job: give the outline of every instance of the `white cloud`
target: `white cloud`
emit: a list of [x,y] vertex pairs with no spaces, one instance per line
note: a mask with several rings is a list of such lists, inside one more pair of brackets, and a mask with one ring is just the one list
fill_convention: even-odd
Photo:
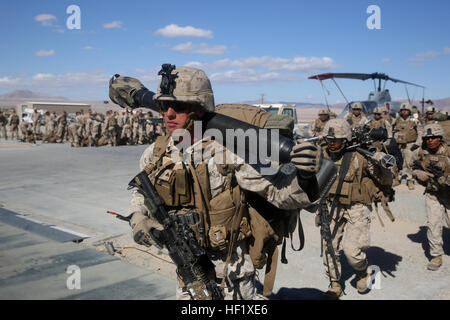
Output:
[[263,67],[271,71],[300,72],[309,72],[334,68],[337,66],[332,58],[326,57],[319,58],[315,57],[307,57],[297,56],[291,59],[265,56],[261,57],[253,57],[237,59],[238,60],[222,59],[211,63],[191,62],[186,65],[208,70],[213,70],[229,68],[248,68]]
[[438,56],[439,55],[441,54],[438,51],[430,50],[422,53],[420,53],[416,54],[416,58],[417,57],[434,58]]
[[49,88],[79,86],[101,85],[102,88],[107,87],[111,75],[107,74],[102,70],[91,70],[89,71],[75,72],[62,74],[42,73],[38,73],[32,76],[26,76],[26,75],[14,78],[4,77],[0,78],[0,85],[3,85],[19,83],[25,87],[32,88],[43,85],[49,86]]
[[83,49],[85,50],[89,50],[87,51],[91,50],[94,50],[95,48],[91,46],[84,46]]
[[0,78],[0,86],[3,85],[5,86],[10,85],[14,85],[20,82],[20,78],[1,77]]
[[291,75],[282,74],[275,72],[262,72],[251,69],[242,69],[238,70],[233,70],[222,72],[214,73],[210,75],[210,80],[215,83],[223,83],[227,84],[234,83],[245,84],[250,85],[258,83],[266,82],[289,81],[298,81],[299,79]]
[[[435,58],[441,54],[439,51],[431,50],[425,52],[419,53],[416,54],[415,57],[409,58],[408,59],[409,62],[414,62],[412,63],[420,62],[424,62],[427,60],[431,60]],[[445,50],[444,48],[444,52],[445,54]]]
[[51,56],[55,54],[55,50],[51,49],[52,50],[42,50],[35,52],[35,55],[38,56]]
[[193,51],[194,46],[192,42],[189,42],[185,43],[179,44],[173,47],[172,49],[176,51],[180,51],[185,52]]
[[[44,72],[35,74],[24,74],[17,76],[13,76],[7,75],[0,78],[0,90],[15,90],[19,89],[28,90],[39,92],[51,93],[53,95],[59,95],[82,100],[92,97],[108,97],[108,84],[112,74],[101,69],[58,74]],[[150,87],[155,87],[158,82],[152,82],[153,86],[149,85],[142,77],[138,78]],[[156,75],[154,77],[160,79]]]
[[445,47],[443,51],[444,51],[444,54],[450,54],[450,47]]
[[209,54],[220,55],[224,53],[227,48],[227,47],[223,45],[209,46],[210,45],[204,43],[198,44],[193,44],[192,42],[189,42],[185,43],[179,44],[173,47],[172,49],[176,51],[187,52],[191,52],[201,54]]
[[203,44],[201,44],[199,49],[198,49],[194,52],[201,54],[205,54],[220,55],[224,53],[226,51],[227,47],[224,45],[220,45],[210,46]]
[[213,38],[213,32],[209,30],[205,30],[197,28],[191,26],[181,27],[175,24],[170,24],[156,31],[155,34],[164,36],[165,37],[188,37],[209,38]]
[[123,22],[119,21],[114,21],[112,22],[103,24],[103,28],[108,29],[117,28],[121,28],[123,24]]
[[49,73],[39,73],[32,77],[33,80],[44,80],[53,79],[54,77],[54,75]]
[[387,63],[391,61],[391,58],[387,57],[385,58],[384,59],[383,57],[382,62]]
[[39,22],[44,26],[52,26],[54,21],[56,21],[57,20],[55,16],[50,14],[40,14],[34,17],[35,22],[36,21]]

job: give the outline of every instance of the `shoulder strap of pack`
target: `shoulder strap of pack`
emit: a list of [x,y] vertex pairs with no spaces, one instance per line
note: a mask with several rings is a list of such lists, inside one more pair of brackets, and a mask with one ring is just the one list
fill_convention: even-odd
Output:
[[235,247],[239,234],[241,221],[244,216],[246,209],[247,211],[247,206],[245,198],[245,194],[238,184],[232,191],[232,195],[233,201],[235,205],[235,213],[232,220],[230,240],[223,273],[224,275],[221,285],[223,289],[225,285],[225,280],[227,277],[227,271],[229,264],[231,260],[232,253]]
[[[353,157],[353,152],[346,152],[343,157],[343,158],[339,173],[339,179],[335,195],[331,206],[330,215],[331,221],[333,218],[335,209],[336,209],[337,204],[337,200],[340,195],[344,179],[347,173],[350,166],[351,161]],[[338,224],[336,223],[332,234],[332,238],[334,238],[336,231],[337,233],[337,228]],[[339,214],[339,209],[336,215],[337,217]]]
[[168,134],[164,136],[158,136],[155,142],[154,149],[153,148],[152,158],[150,162],[144,169],[147,173],[148,175],[155,168],[162,159],[168,145],[170,138],[170,134]]
[[152,162],[156,162],[157,161],[162,157],[166,150],[169,143],[170,138],[171,134],[169,134],[162,136],[158,136],[155,141],[154,150],[153,148]]

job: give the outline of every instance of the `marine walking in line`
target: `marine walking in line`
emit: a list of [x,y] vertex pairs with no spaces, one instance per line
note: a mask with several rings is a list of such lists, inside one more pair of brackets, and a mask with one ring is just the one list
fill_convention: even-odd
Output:
[[358,152],[346,150],[351,147],[352,133],[349,123],[343,119],[331,119],[325,126],[323,135],[326,144],[323,148],[324,157],[332,160],[339,168],[338,177],[331,187],[327,197],[328,210],[331,216],[330,226],[333,251],[328,246],[327,242],[323,242],[324,251],[323,262],[326,274],[330,281],[330,285],[327,294],[330,299],[338,299],[342,294],[341,278],[342,272],[338,252],[342,249],[350,265],[356,272],[357,292],[364,293],[367,289],[367,281],[369,276],[367,270],[369,263],[366,256],[366,251],[369,247],[371,205],[373,201],[372,195],[375,183],[368,183],[372,181],[383,186],[388,186],[392,184],[393,175],[391,171],[381,166],[380,161],[386,154],[382,152],[375,152],[370,161]]
[[427,222],[427,237],[430,250],[431,259],[427,266],[428,270],[436,271],[442,266],[443,244],[443,227],[450,228],[450,149],[447,142],[443,141],[444,131],[440,125],[436,123],[426,125],[422,136],[423,142],[420,148],[413,153],[409,164],[413,169],[413,175],[421,185],[425,186],[425,203]]

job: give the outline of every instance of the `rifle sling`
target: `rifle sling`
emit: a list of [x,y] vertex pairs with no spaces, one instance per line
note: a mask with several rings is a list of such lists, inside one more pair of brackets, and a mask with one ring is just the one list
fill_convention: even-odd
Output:
[[[330,224],[333,219],[334,215],[334,212],[338,203],[338,198],[342,189],[344,179],[348,171],[351,161],[353,153],[351,152],[346,152],[343,157],[342,162],[339,173],[339,179],[338,184],[334,198],[331,206],[330,215]],[[333,240],[335,236],[337,231],[337,226],[338,224],[336,223],[333,230],[332,234],[332,238]],[[340,207],[339,205],[336,216],[336,220],[339,217]]]
[[[299,243],[300,241],[299,248],[297,249],[295,249],[293,243],[293,233],[290,233],[289,238],[290,236],[291,242],[291,246],[292,250],[296,251],[300,251],[303,249],[305,242],[304,232],[300,217],[300,213],[299,211],[298,218],[298,229]],[[286,262],[287,264],[287,259]]]

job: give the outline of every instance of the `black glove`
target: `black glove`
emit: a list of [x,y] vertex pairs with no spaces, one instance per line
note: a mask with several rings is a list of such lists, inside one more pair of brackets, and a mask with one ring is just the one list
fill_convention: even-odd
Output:
[[410,151],[413,151],[419,148],[419,146],[415,144],[413,144],[410,149]]
[[150,247],[152,244],[161,249],[163,245],[159,239],[159,231],[163,229],[163,228],[158,222],[139,212],[135,212],[132,216],[130,220],[130,225],[132,228],[132,235],[135,242],[141,245],[144,245]]

